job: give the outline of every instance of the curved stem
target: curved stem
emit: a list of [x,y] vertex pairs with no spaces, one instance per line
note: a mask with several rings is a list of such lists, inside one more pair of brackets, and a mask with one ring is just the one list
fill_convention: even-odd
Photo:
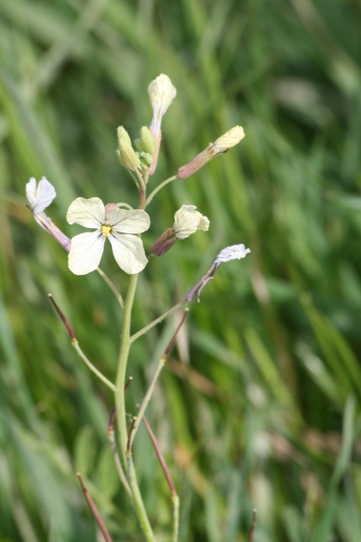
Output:
[[165,186],[171,182],[177,179],[177,177],[178,176],[174,175],[161,183],[151,192],[146,201],[146,203],[145,207],[149,204],[157,193]]
[[93,373],[105,384],[111,389],[115,392],[116,388],[115,385],[104,376],[90,361],[83,352],[80,347],[76,338],[75,338],[71,340],[71,343],[74,348],[79,356]]
[[114,294],[121,308],[124,308],[124,303],[123,299],[121,295],[114,284],[100,267],[96,269],[98,273],[103,279],[107,284]]

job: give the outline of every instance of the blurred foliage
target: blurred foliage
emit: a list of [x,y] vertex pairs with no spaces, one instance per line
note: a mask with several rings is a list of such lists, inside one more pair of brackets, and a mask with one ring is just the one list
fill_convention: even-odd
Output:
[[[135,331],[172,306],[196,282],[222,247],[242,242],[253,251],[244,261],[225,264],[202,293],[201,304],[193,302],[186,330],[170,359],[147,414],[175,479],[181,502],[181,541],[245,542],[255,507],[258,513],[254,542],[361,541],[361,363],[361,260],[360,256],[361,216],[361,70],[360,3],[356,0],[179,0],[88,0],[0,0],[0,244],[0,542],[67,542],[100,540],[74,474],[80,470],[115,540],[142,541],[137,523],[118,483],[107,439],[107,422],[113,399],[76,356],[46,296],[50,291],[74,326],[79,342],[90,358],[110,379],[114,377],[121,317],[115,299],[96,273],[81,278],[69,274],[65,252],[37,226],[25,206],[24,187],[30,176],[47,176],[59,194],[48,213],[69,236],[72,232],[64,217],[74,196],[99,196],[105,201],[125,201],[137,206],[135,186],[116,161],[116,127],[123,124],[134,138],[151,117],[146,85],[160,73],[168,74],[179,92],[164,120],[162,153],[151,189],[231,127],[241,123],[247,135],[243,143],[190,178],[167,186],[149,207],[153,225],[144,237],[147,248],[172,221],[174,212],[184,203],[196,205],[211,220],[211,230],[178,243],[166,256],[153,260],[141,277],[133,324]],[[145,430],[140,430],[135,443],[135,462],[145,502],[160,541],[170,539],[172,500]],[[135,413],[156,363],[175,326],[171,319],[134,343],[129,371],[134,380],[127,394],[129,413]],[[107,253],[103,266],[123,292],[127,279]]]

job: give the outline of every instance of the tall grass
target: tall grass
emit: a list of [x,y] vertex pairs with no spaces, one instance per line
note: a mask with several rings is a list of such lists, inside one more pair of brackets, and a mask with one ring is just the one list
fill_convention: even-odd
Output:
[[[52,219],[69,234],[65,213],[75,196],[100,196],[106,201],[133,201],[132,182],[116,161],[116,127],[123,124],[133,136],[152,117],[145,88],[158,73],[168,73],[178,91],[177,98],[165,117],[160,165],[152,182],[155,186],[233,125],[242,124],[247,135],[242,144],[186,180],[171,184],[152,205],[158,217],[144,238],[147,248],[172,221],[174,212],[183,203],[196,205],[211,220],[211,230],[176,245],[177,255],[156,259],[140,278],[141,301],[136,302],[134,313],[136,330],[166,310],[198,280],[221,247],[242,242],[253,251],[246,260],[225,265],[191,309],[187,327],[158,385],[148,415],[175,479],[181,502],[181,542],[246,541],[254,507],[258,509],[255,542],[361,541],[360,413],[361,409],[361,285],[360,281],[361,197],[361,70],[360,5],[353,0],[199,1],[53,0],[0,2],[0,244],[0,538],[2,542],[70,542],[100,539],[74,476],[80,470],[115,540],[141,541],[137,523],[118,483],[106,434],[111,397],[76,357],[47,299],[50,291],[63,308],[88,356],[110,378],[114,376],[120,317],[114,300],[97,275],[80,278],[69,273],[64,252],[36,225],[25,206],[24,187],[30,176],[47,176],[59,194],[52,208]],[[160,541],[169,539],[171,507],[167,486],[145,431],[141,429],[135,443],[135,461],[146,505]],[[127,394],[129,413],[142,398],[154,364],[173,332],[175,322],[168,322],[136,343],[131,362],[132,384]],[[109,257],[104,264],[114,282],[121,286],[127,280]]]

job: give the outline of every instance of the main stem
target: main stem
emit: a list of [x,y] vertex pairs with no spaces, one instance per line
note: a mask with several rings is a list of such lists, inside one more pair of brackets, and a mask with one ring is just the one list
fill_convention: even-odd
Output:
[[127,444],[127,429],[125,403],[125,381],[127,364],[130,346],[130,331],[131,315],[136,288],[138,275],[130,275],[130,279],[127,294],[124,304],[124,310],[122,327],[121,332],[121,340],[116,379],[115,404],[116,408],[116,415],[119,437],[121,459],[124,469],[127,470],[126,452]]

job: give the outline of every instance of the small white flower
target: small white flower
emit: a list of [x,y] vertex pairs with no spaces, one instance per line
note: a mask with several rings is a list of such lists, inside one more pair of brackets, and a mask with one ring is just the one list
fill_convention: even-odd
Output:
[[173,230],[176,238],[182,240],[188,237],[192,234],[196,232],[197,230],[208,231],[210,223],[208,218],[200,213],[201,212],[196,211],[197,207],[192,205],[182,205],[182,207],[175,213],[174,217],[174,221]]
[[176,95],[176,89],[167,75],[161,74],[149,84],[148,91],[153,112],[153,118],[151,123],[151,127],[153,132],[153,136],[157,138],[161,125],[162,117],[166,112]]
[[26,185],[26,195],[28,200],[30,204],[31,209],[34,215],[43,211],[49,206],[56,197],[56,193],[55,189],[51,183],[44,177],[39,181],[38,186],[35,178],[31,177],[29,181]]
[[213,262],[213,264],[219,265],[222,263],[227,262],[231,260],[244,258],[247,254],[251,252],[248,248],[246,249],[244,244],[240,244],[236,245],[232,245],[220,251]]
[[70,224],[76,223],[86,228],[94,229],[96,231],[80,234],[72,238],[68,262],[69,268],[75,275],[83,275],[95,270],[99,264],[103,253],[105,241],[108,237],[111,244],[114,257],[119,266],[128,274],[136,274],[143,270],[147,263],[142,241],[136,234],[146,231],[150,225],[149,215],[143,210],[129,210],[121,209],[115,204],[109,204],[105,206],[99,198],[95,197],[88,199],[78,198],[71,203],[67,213],[67,219]]
[[30,208],[37,223],[55,239],[68,253],[70,249],[70,240],[52,221],[43,211],[52,203],[56,196],[56,191],[52,184],[44,177],[40,180],[38,186],[35,178],[31,177],[29,181],[26,185],[26,195],[30,204]]

